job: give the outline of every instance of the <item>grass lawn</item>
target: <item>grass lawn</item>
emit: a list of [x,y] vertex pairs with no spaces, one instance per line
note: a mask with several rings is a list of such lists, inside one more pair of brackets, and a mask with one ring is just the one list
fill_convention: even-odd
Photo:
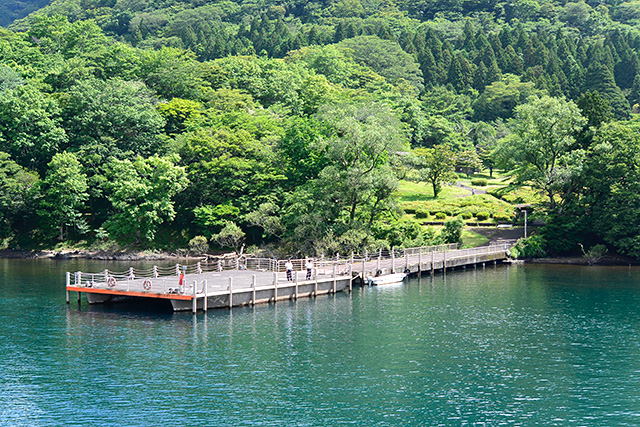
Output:
[[[422,201],[435,200],[431,184],[423,182],[415,183],[417,182],[401,181],[399,189],[397,193],[399,197],[400,202],[405,202]],[[455,196],[468,195],[469,191],[459,187],[447,185],[443,186],[438,198],[439,199],[453,198]]]
[[462,243],[461,248],[469,248],[476,247],[488,242],[488,238],[484,236],[469,229],[465,228],[462,232]]

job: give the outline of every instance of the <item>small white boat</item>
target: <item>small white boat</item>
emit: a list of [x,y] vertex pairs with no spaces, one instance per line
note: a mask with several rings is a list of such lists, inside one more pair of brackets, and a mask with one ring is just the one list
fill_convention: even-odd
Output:
[[367,277],[367,283],[371,286],[376,286],[393,284],[400,283],[404,280],[407,275],[406,273],[394,273],[396,274],[391,274],[374,277]]

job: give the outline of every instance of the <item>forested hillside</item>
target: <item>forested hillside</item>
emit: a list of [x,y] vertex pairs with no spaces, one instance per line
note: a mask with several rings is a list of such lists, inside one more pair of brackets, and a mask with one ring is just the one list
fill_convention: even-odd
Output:
[[546,197],[539,210],[547,225],[541,233],[548,251],[575,251],[577,241],[604,242],[619,251],[637,256],[639,200],[636,114],[640,108],[640,31],[636,28],[640,2],[437,2],[433,1],[248,3],[195,1],[59,0],[0,32],[0,223],[4,247],[53,245],[58,242],[115,243],[149,247],[179,247],[200,235],[231,248],[243,241],[308,254],[430,243],[436,238],[416,222],[404,218],[393,196],[400,179],[427,179],[442,152],[460,166],[482,164],[512,171],[516,184],[529,185]]
[[0,3],[0,26],[6,27],[7,26],[17,19],[20,19],[37,10],[43,7],[49,3],[49,0],[2,0]]

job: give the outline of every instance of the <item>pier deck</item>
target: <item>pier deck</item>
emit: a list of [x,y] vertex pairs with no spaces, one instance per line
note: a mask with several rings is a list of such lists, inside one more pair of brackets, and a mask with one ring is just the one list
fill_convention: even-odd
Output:
[[294,260],[293,281],[287,281],[284,269],[284,260],[261,259],[246,257],[218,257],[207,263],[141,270],[131,268],[127,271],[118,273],[107,271],[92,273],[79,272],[67,273],[66,294],[69,303],[71,292],[78,292],[78,301],[84,292],[90,304],[102,303],[123,298],[157,298],[170,300],[174,310],[206,310],[210,308],[239,306],[339,292],[353,287],[353,283],[364,284],[366,277],[389,274],[396,272],[417,273],[444,271],[451,268],[502,261],[508,257],[508,246],[503,245],[461,250],[454,245],[441,245],[429,247],[415,248],[340,258],[313,260],[314,266],[310,280],[306,280],[305,260]]

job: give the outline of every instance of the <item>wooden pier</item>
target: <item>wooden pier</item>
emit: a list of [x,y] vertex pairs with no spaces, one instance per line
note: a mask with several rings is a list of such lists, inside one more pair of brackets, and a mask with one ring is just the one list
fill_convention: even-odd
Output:
[[474,266],[500,262],[508,257],[508,245],[501,245],[467,249],[457,249],[457,245],[453,244],[368,253],[343,257],[312,259],[313,267],[309,278],[305,267],[307,259],[291,260],[295,268],[291,280],[287,280],[285,269],[286,260],[229,256],[211,258],[206,262],[187,265],[177,265],[166,268],[155,267],[145,270],[132,268],[123,272],[102,271],[94,273],[79,272],[66,272],[66,301],[70,303],[70,292],[76,292],[79,302],[83,293],[90,304],[104,303],[125,298],[145,299],[150,298],[169,300],[175,311],[194,311],[248,305],[334,293],[351,289],[355,285],[364,285],[367,277],[403,272],[410,274],[433,273],[459,267]]

